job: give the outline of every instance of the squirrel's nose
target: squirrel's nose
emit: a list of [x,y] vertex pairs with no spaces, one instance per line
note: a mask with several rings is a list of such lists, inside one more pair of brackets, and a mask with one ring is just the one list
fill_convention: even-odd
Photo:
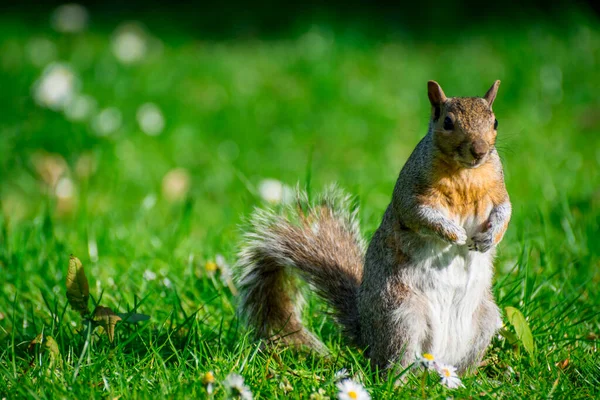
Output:
[[471,146],[471,153],[475,159],[480,159],[484,157],[487,153],[489,148],[486,142],[480,139],[475,141],[474,141]]

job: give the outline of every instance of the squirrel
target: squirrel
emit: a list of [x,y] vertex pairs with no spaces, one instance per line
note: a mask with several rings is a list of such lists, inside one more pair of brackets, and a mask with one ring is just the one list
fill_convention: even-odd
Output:
[[438,361],[456,366],[461,374],[477,366],[502,322],[491,289],[495,249],[506,231],[511,215],[511,205],[505,185],[502,164],[495,146],[498,122],[492,109],[500,81],[496,81],[483,97],[446,97],[438,82],[428,81],[428,94],[431,110],[428,132],[415,148],[399,174],[390,203],[368,247],[360,232],[357,214],[350,197],[334,186],[312,201],[299,189],[296,203],[279,209],[257,209],[250,219],[250,228],[245,232],[236,269],[236,280],[241,297],[239,311],[255,329],[256,336],[292,346],[306,346],[320,353],[328,354],[325,345],[301,323],[302,294],[297,279],[303,279],[327,303],[349,342],[365,350],[365,354],[379,370],[408,366],[415,361],[415,355],[432,353]]

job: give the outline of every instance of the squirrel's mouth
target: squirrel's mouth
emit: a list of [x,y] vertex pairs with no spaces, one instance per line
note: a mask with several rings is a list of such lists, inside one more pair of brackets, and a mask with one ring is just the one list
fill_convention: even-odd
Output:
[[479,167],[484,164],[487,158],[488,157],[483,157],[478,159],[474,159],[470,161],[462,161],[461,159],[460,164],[464,167],[470,169],[478,168]]

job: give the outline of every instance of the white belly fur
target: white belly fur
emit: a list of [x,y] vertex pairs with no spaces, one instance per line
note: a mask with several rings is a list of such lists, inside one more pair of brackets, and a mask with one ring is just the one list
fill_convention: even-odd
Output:
[[[494,249],[484,253],[470,251],[466,245],[461,246],[449,245],[440,241],[430,249],[429,255],[422,260],[414,271],[418,274],[425,274],[424,286],[419,285],[425,301],[428,305],[428,319],[431,330],[429,346],[421,350],[429,352],[442,362],[450,364],[457,364],[470,352],[475,334],[474,314],[491,284],[493,269],[492,265]],[[468,218],[462,221],[456,221],[464,227],[469,237],[475,232],[480,223],[473,218]]]

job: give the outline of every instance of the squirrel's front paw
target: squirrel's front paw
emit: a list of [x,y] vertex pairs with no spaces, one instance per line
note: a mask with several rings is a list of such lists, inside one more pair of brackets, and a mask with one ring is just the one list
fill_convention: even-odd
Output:
[[468,238],[465,229],[459,226],[454,226],[448,233],[449,242],[453,244],[461,246],[466,244]]
[[486,231],[477,233],[471,238],[469,245],[469,250],[476,251],[483,253],[487,252],[489,250],[493,247],[493,237],[491,229]]

